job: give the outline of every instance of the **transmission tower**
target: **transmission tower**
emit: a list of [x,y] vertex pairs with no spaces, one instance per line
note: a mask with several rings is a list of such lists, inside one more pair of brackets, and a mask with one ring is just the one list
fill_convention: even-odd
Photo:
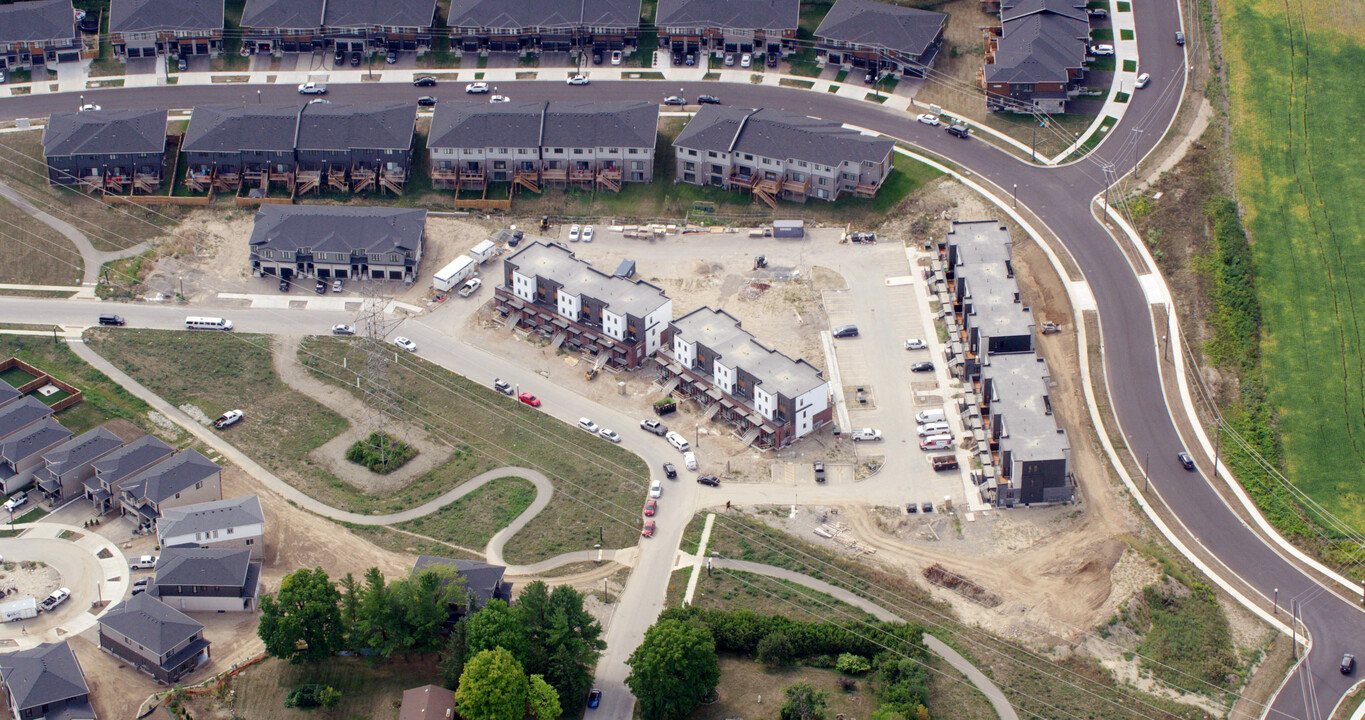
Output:
[[362,334],[365,351],[365,369],[359,384],[363,394],[366,411],[366,425],[377,440],[374,448],[381,462],[387,464],[391,455],[388,428],[397,406],[397,399],[392,389],[390,379],[390,365],[393,360],[393,347],[386,339],[389,333],[402,322],[401,318],[386,317],[384,311],[390,300],[381,293],[376,283],[367,283],[363,293],[363,300],[357,323]]

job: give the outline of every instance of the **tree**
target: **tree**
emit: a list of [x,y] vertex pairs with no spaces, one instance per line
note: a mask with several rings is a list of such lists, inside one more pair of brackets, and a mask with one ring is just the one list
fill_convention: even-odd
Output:
[[626,680],[626,684],[638,700],[642,715],[648,720],[683,720],[700,704],[703,697],[712,693],[719,681],[719,668],[714,639],[706,627],[673,619],[666,619],[658,622],[647,631],[641,644],[632,654],[628,661],[631,671]]
[[301,569],[284,577],[277,595],[264,594],[260,602],[261,616],[257,633],[264,643],[268,654],[295,664],[318,661],[330,657],[340,646],[343,631],[339,606],[340,595],[324,570],[318,568],[313,570]]
[[480,652],[469,660],[460,679],[458,688],[455,692],[458,712],[466,720],[520,720],[526,715],[529,687],[527,678],[520,665],[504,647]]
[[502,599],[490,599],[482,609],[470,616],[467,632],[467,644],[469,653],[477,653],[498,648],[506,649],[520,662],[525,653],[526,644],[526,635],[517,614]]
[[828,693],[816,690],[808,683],[803,681],[793,684],[785,689],[786,700],[780,712],[780,720],[825,720]]
[[372,567],[365,573],[364,586],[360,596],[360,605],[357,629],[363,647],[375,649],[385,658],[390,657],[394,649],[392,638],[392,631],[394,627],[388,584],[378,568]]
[[441,640],[441,630],[449,616],[449,598],[454,589],[443,582],[441,576],[432,572],[423,572],[388,585],[392,605],[394,626],[391,632],[396,634],[397,647],[403,652],[430,652],[439,648]]
[[547,671],[551,654],[550,641],[551,609],[549,587],[542,581],[534,581],[524,586],[514,608],[520,622],[526,641],[526,651],[522,659],[524,668],[528,675],[537,674],[544,675]]
[[838,658],[836,662],[836,669],[840,672],[849,675],[861,675],[871,669],[871,665],[867,659],[859,655],[852,653],[843,653]]
[[[547,682],[558,691],[561,704],[568,715],[575,715],[582,708],[592,684],[593,670],[605,645],[601,638],[602,627],[593,616],[583,608],[583,594],[566,585],[556,586],[549,595],[545,626],[537,635],[546,655],[543,673]],[[534,656],[534,649],[527,653]],[[518,607],[523,603],[519,597]]]
[[343,628],[343,647],[353,651],[361,649],[363,645],[357,633],[357,627],[360,616],[360,586],[352,574],[348,573],[339,581],[340,591],[340,615]]
[[528,702],[530,715],[537,720],[552,720],[561,716],[562,710],[558,694],[554,688],[547,683],[541,675],[530,675],[529,680]]
[[457,688],[468,658],[466,638],[468,623],[468,617],[463,617],[456,623],[447,639],[440,664],[443,675],[443,683],[446,688],[453,690]]
[[755,659],[768,665],[778,667],[783,667],[791,665],[794,659],[794,649],[790,640],[784,632],[771,632],[763,637],[758,643],[755,652]]

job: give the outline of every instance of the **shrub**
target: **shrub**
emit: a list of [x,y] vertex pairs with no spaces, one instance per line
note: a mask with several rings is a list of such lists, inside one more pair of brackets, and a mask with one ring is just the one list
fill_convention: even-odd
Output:
[[839,656],[836,665],[836,669],[840,672],[846,675],[860,675],[867,672],[871,669],[871,665],[867,659],[859,655],[851,653],[844,653]]
[[285,701],[285,707],[305,709],[320,706],[330,708],[335,707],[341,698],[341,693],[332,687],[318,684],[308,684],[300,687],[287,695]]
[[376,431],[365,438],[356,442],[347,450],[346,460],[361,465],[376,473],[387,474],[397,469],[417,455],[416,450],[404,442],[385,433]]
[[756,660],[765,664],[776,667],[785,667],[791,665],[794,660],[794,651],[790,640],[783,632],[772,632],[765,636],[757,644],[754,656]]

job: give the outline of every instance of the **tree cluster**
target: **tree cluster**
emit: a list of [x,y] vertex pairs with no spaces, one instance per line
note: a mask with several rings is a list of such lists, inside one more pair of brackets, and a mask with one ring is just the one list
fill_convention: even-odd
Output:
[[625,682],[637,699],[640,714],[647,720],[681,720],[689,716],[718,685],[720,673],[716,645],[711,632],[704,624],[690,620],[662,618],[647,630],[642,642],[626,663],[632,668]]

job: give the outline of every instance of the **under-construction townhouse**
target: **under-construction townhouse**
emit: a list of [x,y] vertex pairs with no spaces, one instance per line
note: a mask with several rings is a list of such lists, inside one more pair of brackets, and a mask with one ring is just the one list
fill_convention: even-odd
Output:
[[676,159],[675,182],[751,192],[755,199],[775,208],[779,199],[803,203],[809,198],[832,201],[849,194],[862,198],[873,198],[892,169],[893,140],[848,129],[837,122],[765,108],[754,109],[704,104],[673,142]]
[[173,138],[167,136],[167,110],[89,110],[78,112],[52,114],[44,131],[42,141],[49,182],[54,185],[78,186],[84,192],[111,194],[149,194],[155,192],[161,184],[173,152]]
[[572,186],[618,192],[623,182],[652,182],[659,107],[655,103],[624,101],[620,102],[452,103],[438,105],[433,117],[428,146],[433,187],[445,189],[482,190],[495,183],[511,183],[514,190],[539,192],[544,185]]
[[415,135],[416,107],[399,101],[361,104],[310,103],[303,105],[212,105],[195,107],[181,148],[186,158],[185,186],[194,192],[254,190],[267,197],[273,190],[296,197],[324,192],[358,193],[375,192],[401,194],[408,179]]

